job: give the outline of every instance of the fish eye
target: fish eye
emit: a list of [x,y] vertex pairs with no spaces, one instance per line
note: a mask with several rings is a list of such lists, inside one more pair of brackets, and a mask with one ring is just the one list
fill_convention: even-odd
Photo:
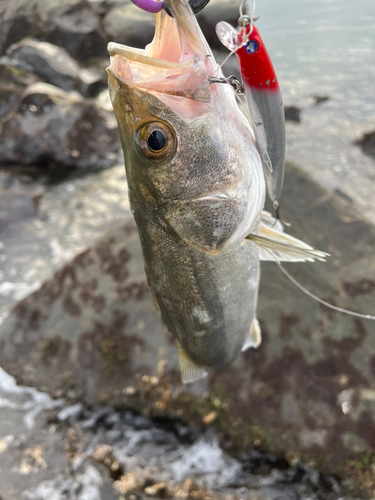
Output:
[[251,40],[246,44],[245,48],[246,52],[250,53],[254,53],[258,50],[259,46],[257,42],[255,40]]
[[161,152],[165,148],[167,141],[167,140],[162,130],[158,129],[156,129],[151,132],[149,136],[148,135],[147,143],[151,151],[157,152]]
[[137,134],[137,141],[144,156],[156,162],[160,162],[166,159],[174,149],[175,143],[175,138],[174,134],[169,126],[161,122],[154,122],[143,125]]

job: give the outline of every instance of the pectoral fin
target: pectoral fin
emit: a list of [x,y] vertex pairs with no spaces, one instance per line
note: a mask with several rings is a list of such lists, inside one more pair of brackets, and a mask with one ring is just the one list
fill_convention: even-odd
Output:
[[252,347],[257,348],[261,343],[262,338],[261,337],[261,331],[258,320],[254,318],[249,331],[248,335],[242,348],[242,352],[243,352]]
[[179,353],[179,362],[181,374],[181,379],[184,384],[193,382],[202,378],[207,377],[208,373],[205,369],[197,365],[189,356],[177,341]]
[[251,234],[245,238],[257,244],[259,248],[259,256],[261,261],[274,261],[275,259],[279,261],[300,262],[308,261],[312,262],[315,260],[325,261],[329,254],[317,250],[298,239],[284,233],[282,225],[278,220],[273,228],[271,224],[275,220],[266,212],[262,212],[259,235]]

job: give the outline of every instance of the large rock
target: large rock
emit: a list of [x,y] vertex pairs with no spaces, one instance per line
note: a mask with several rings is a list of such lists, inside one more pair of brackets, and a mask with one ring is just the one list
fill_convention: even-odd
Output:
[[91,57],[106,56],[106,42],[101,29],[99,19],[91,8],[91,4],[86,0],[15,0],[0,2],[0,18],[1,22],[0,41],[0,55],[12,44],[18,42],[26,36],[31,36],[65,48],[76,60],[85,60]]
[[12,59],[20,60],[26,63],[32,67],[35,74],[49,84],[57,86],[67,91],[76,89],[79,76],[80,68],[78,64],[68,53],[65,49],[56,46],[47,42],[42,42],[32,38],[25,38],[20,42],[9,47],[6,54]]
[[0,57],[0,123],[19,106],[23,92],[28,85],[34,83],[38,80],[37,76],[33,73],[32,68],[26,64],[18,61],[13,61],[6,57]]
[[67,91],[75,90],[92,97],[98,94],[106,85],[107,80],[103,65],[101,65],[97,62],[95,66],[91,68],[81,68],[79,64],[70,56],[66,50],[62,48],[47,42],[42,42],[33,38],[29,37],[24,39],[20,42],[9,47],[7,51],[7,55],[14,60],[23,62],[30,66],[35,74],[44,82],[57,86]]
[[[178,415],[190,421],[208,414],[206,421],[213,421],[228,449],[237,449],[252,444],[267,446],[276,451],[288,451],[290,457],[303,456],[335,471],[350,467],[354,478],[367,468],[363,466],[374,446],[375,418],[374,366],[375,352],[373,322],[332,311],[313,301],[287,280],[272,262],[263,264],[258,316],[264,341],[257,350],[251,349],[240,356],[231,367],[188,389],[199,396],[209,389],[211,405],[205,398],[182,396],[178,372],[177,349],[159,319],[147,290],[140,247],[134,222],[130,219],[60,270],[38,290],[19,303],[0,327],[0,364],[20,381],[47,390],[52,394],[73,393],[89,402],[104,401],[114,404],[131,404],[160,415]],[[282,216],[293,221],[292,233],[320,249],[330,252],[332,256],[327,263],[287,264],[289,271],[309,289],[326,300],[339,306],[371,314],[375,301],[374,258],[375,228],[360,218],[347,202],[318,187],[297,168],[288,165],[282,208]]]
[[86,101],[77,93],[68,93],[56,87],[42,83],[37,83],[28,87],[18,108],[2,125],[0,141],[0,164],[11,164],[36,165],[53,168],[73,167],[95,169],[109,167],[115,162],[120,145],[116,122],[112,113],[90,102]]

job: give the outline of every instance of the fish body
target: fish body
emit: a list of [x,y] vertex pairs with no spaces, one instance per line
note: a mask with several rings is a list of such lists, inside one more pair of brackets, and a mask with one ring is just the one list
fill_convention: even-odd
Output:
[[[154,40],[144,51],[110,43],[111,66],[108,70],[110,95],[118,122],[125,160],[130,202],[140,236],[149,288],[162,320],[177,340],[183,381],[189,382],[204,376],[208,370],[220,370],[232,362],[241,350],[260,343],[260,332],[255,312],[259,285],[260,247],[262,227],[268,226],[267,246],[274,231],[262,211],[266,191],[261,161],[250,125],[238,107],[233,89],[228,85],[210,84],[209,76],[222,74],[186,0],[165,0],[175,17],[170,17],[163,11],[156,15],[156,28]],[[276,244],[282,249],[278,255],[281,259],[287,243],[281,238]],[[246,239],[250,233],[258,236],[254,241]]]
[[268,193],[277,208],[282,191],[285,167],[285,117],[282,97],[274,68],[258,29],[254,24],[242,27],[241,31],[237,32],[231,25],[225,22],[219,22],[215,30],[223,44],[236,53],[239,64],[247,102],[258,149],[262,160]]

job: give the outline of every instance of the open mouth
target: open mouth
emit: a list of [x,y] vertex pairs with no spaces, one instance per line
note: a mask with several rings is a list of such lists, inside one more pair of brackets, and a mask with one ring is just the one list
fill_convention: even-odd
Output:
[[152,42],[144,49],[138,49],[111,42],[108,46],[111,63],[110,68],[116,76],[127,84],[152,92],[184,97],[195,101],[210,102],[209,75],[216,70],[217,65],[210,49],[191,10],[187,0],[165,0],[173,12],[174,18],[169,17],[164,10],[156,14],[155,36]]

